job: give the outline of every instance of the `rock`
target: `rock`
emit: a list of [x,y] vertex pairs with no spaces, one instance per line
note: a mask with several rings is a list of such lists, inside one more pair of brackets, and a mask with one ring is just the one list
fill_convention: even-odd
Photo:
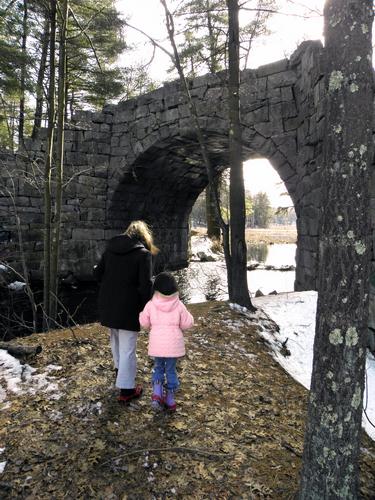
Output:
[[284,265],[280,266],[277,270],[282,271],[295,271],[295,269],[296,269],[294,265]]
[[260,265],[259,262],[251,262],[251,263],[247,265],[247,270],[250,271],[257,269],[259,266]]
[[259,297],[264,296],[264,295],[259,288],[255,293],[255,297]]
[[273,291],[268,294],[269,295],[277,295],[278,294],[276,290]]
[[207,255],[205,252],[201,251],[199,252],[197,252],[197,256],[201,262],[213,262],[217,260],[211,255]]
[[266,270],[276,270],[275,266],[273,265],[265,265],[264,268]]

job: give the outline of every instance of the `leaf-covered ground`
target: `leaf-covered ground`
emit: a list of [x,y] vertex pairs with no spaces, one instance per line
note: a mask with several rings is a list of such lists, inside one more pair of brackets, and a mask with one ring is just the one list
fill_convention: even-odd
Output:
[[[22,344],[43,345],[43,352],[29,363],[43,373],[50,364],[63,367],[50,373],[51,381],[58,384],[59,392],[16,395],[10,398],[11,405],[0,405],[0,448],[5,448],[0,458],[7,461],[4,472],[0,476],[0,498],[19,499],[148,499],[190,498],[205,499],[254,498],[293,499],[297,490],[303,442],[303,425],[307,391],[296,382],[271,358],[264,340],[257,333],[257,326],[224,303],[213,302],[188,306],[196,320],[196,326],[186,334],[188,355],[179,363],[181,389],[178,394],[178,411],[174,414],[155,414],[150,407],[150,382],[152,363],[147,356],[147,335],[141,332],[138,345],[138,364],[139,382],[144,382],[145,394],[140,400],[126,407],[117,403],[107,330],[97,324],[82,326],[74,332],[81,342],[78,346],[69,330],[37,335],[22,340]],[[363,435],[361,460],[361,497],[369,499],[375,496],[375,443]],[[268,321],[263,327],[271,329],[276,326]]]

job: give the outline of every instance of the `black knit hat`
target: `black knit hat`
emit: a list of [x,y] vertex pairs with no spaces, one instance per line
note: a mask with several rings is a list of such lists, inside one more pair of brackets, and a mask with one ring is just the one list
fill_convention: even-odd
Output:
[[164,295],[172,295],[178,291],[178,287],[175,279],[173,275],[167,272],[161,272],[156,276],[153,287],[155,292],[157,291]]

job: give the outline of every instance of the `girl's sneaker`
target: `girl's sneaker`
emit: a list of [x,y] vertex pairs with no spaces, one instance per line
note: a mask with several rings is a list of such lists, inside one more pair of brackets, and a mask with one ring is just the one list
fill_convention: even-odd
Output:
[[174,392],[169,390],[168,389],[166,396],[165,401],[164,401],[166,409],[170,411],[175,411],[176,409],[176,403],[174,397]]
[[163,391],[163,387],[161,383],[157,382],[153,384],[153,392],[151,398],[151,403],[152,407],[156,410],[158,410],[162,409],[164,402]]

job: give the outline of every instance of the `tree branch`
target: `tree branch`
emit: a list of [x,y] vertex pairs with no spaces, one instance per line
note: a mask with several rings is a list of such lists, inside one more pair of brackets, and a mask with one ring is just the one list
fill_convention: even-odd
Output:
[[69,8],[69,12],[71,13],[74,20],[80,29],[81,31],[87,39],[93,52],[99,68],[101,72],[102,71],[103,71],[98,57],[97,54],[96,50],[90,37],[85,31],[83,27],[82,27],[73,10],[70,6]]

